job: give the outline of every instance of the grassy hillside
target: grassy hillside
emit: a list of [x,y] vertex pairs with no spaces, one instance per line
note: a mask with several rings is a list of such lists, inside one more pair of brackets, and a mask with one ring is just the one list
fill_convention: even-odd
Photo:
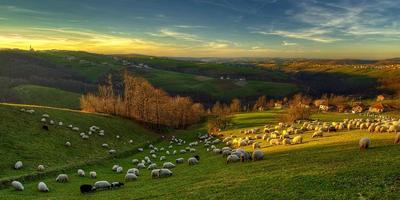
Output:
[[[148,154],[148,150],[142,153],[132,154],[126,157],[87,165],[82,167],[85,171],[96,170],[99,175],[96,181],[88,177],[77,177],[76,168],[64,171],[70,175],[71,182],[64,184],[54,182],[55,175],[48,175],[33,181],[25,181],[25,191],[17,192],[10,188],[0,189],[0,195],[7,199],[161,199],[262,199],[266,198],[275,199],[356,199],[360,198],[373,199],[400,199],[400,186],[398,168],[400,164],[400,147],[393,144],[394,134],[373,134],[357,131],[331,133],[322,138],[310,138],[311,133],[304,134],[305,140],[304,144],[284,146],[273,146],[265,145],[261,148],[266,152],[265,160],[256,162],[238,163],[227,165],[221,156],[208,152],[200,145],[196,149],[201,158],[200,164],[195,166],[179,165],[172,170],[174,174],[171,178],[157,179],[152,179],[148,170],[144,169],[140,170],[140,175],[137,181],[128,183],[121,189],[101,191],[86,195],[79,194],[79,184],[92,183],[99,180],[123,181],[124,173],[117,174],[111,170],[112,164],[120,164],[126,170],[132,167],[131,159],[136,158],[141,159]],[[275,123],[282,113],[280,110],[260,113],[241,114],[234,116],[234,126],[222,134],[239,134],[239,128],[247,128],[258,127],[265,123]],[[184,131],[179,131],[173,134],[190,141],[194,140],[199,132],[205,132],[203,125]],[[366,135],[372,139],[372,148],[365,152],[359,152],[358,147],[358,139]],[[327,115],[321,114],[315,117],[327,120],[341,120],[350,116],[341,114]],[[39,181],[45,181],[50,189],[50,193],[41,193],[36,190],[36,186]],[[168,155],[167,161],[174,161],[176,157],[189,158],[190,154]],[[169,142],[156,143],[157,147],[167,147]],[[186,146],[174,146],[173,149],[181,149]],[[156,164],[163,164],[157,159]]]
[[73,109],[79,109],[80,107],[79,99],[81,95],[77,93],[70,92],[48,87],[33,85],[20,85],[13,88],[20,100],[20,103],[47,106],[57,107],[61,107]]
[[[36,167],[40,164],[46,165],[46,171],[50,171],[80,164],[100,159],[101,158],[105,159],[110,157],[107,149],[100,146],[104,143],[108,143],[110,147],[116,149],[119,154],[125,151],[135,150],[138,145],[142,145],[148,140],[153,140],[156,138],[154,134],[131,121],[109,116],[85,113],[74,111],[49,108],[22,106],[13,106],[0,104],[0,153],[1,157],[0,168],[0,179],[4,180],[14,176],[23,176],[37,173]],[[88,133],[89,127],[93,125],[98,126],[105,131],[105,136],[100,136],[96,134],[92,134],[88,140],[84,140],[78,135],[82,132]],[[45,113],[49,114],[51,119],[57,123],[61,120],[65,125],[49,125],[49,131],[42,130],[41,116]],[[23,169],[19,170],[13,170],[14,163],[20,159],[24,165]],[[34,114],[21,112],[19,108],[27,108],[36,110]],[[81,129],[79,131],[73,131],[67,127],[70,124]],[[71,148],[64,145],[68,141],[72,144]],[[116,139],[116,135],[120,135],[120,139]],[[127,142],[132,139],[132,144]]]

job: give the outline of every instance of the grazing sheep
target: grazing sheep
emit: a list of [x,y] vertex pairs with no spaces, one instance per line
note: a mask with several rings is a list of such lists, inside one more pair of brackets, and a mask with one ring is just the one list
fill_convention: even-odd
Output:
[[161,156],[160,159],[160,161],[162,161],[166,160],[166,157],[165,156]]
[[263,160],[264,158],[264,152],[260,150],[255,150],[252,155],[253,161]]
[[67,174],[59,174],[56,179],[56,182],[63,183],[70,181],[69,180],[69,178]]
[[291,140],[289,138],[285,138],[282,140],[282,144],[285,145],[291,144]]
[[80,186],[80,191],[82,194],[92,192],[96,190],[96,188],[91,185],[85,184],[84,184]]
[[164,169],[160,169],[159,174],[160,177],[167,177],[172,176],[172,171],[168,169],[162,168]]
[[216,154],[221,154],[223,152],[219,149],[215,148],[214,150],[213,148],[213,152]]
[[118,168],[117,166],[116,173],[122,173],[123,169],[120,165]]
[[163,163],[163,168],[170,169],[174,168],[176,166],[172,163],[170,162],[167,162]]
[[268,142],[270,142],[270,145],[280,145],[280,140],[278,139],[272,139]]
[[59,126],[63,126],[63,122],[59,122],[58,124]]
[[157,164],[155,163],[150,164],[147,168],[148,170],[152,170],[157,168]]
[[301,144],[303,142],[303,138],[300,134],[299,136],[294,137],[292,141],[293,144]]
[[227,158],[226,162],[227,164],[240,161],[240,158],[236,155],[232,154],[234,155],[229,155]]
[[177,164],[181,164],[184,163],[184,158],[177,158],[176,161]]
[[94,187],[97,189],[95,190],[100,189],[109,189],[111,188],[111,184],[107,181],[99,181],[95,182]]
[[133,144],[133,140],[129,140],[129,144]]
[[50,116],[50,115],[45,113],[45,114],[42,115],[43,118],[49,118]]
[[180,151],[181,155],[182,154],[186,153],[186,151],[187,150],[183,149],[181,150]]
[[41,122],[45,123],[46,122],[46,118],[43,118],[42,117]]
[[363,137],[365,138],[361,138],[359,142],[359,146],[360,150],[365,150],[369,148],[371,144],[371,140],[369,138]]
[[105,143],[103,143],[102,146],[104,148],[109,148],[109,145]]
[[97,178],[97,173],[95,171],[91,171],[90,173],[90,177],[93,178]]
[[194,165],[198,164],[199,161],[194,157],[192,157],[188,159],[188,164],[190,165]]
[[44,171],[45,169],[44,165],[38,165],[37,169],[39,170],[37,171]]
[[136,168],[132,168],[127,170],[127,174],[132,173],[136,175],[137,176],[139,176],[139,170]]
[[17,181],[12,181],[11,186],[12,184],[12,188],[13,187],[18,191],[23,191],[24,189],[24,187],[21,182]]
[[85,174],[84,170],[80,169],[78,169],[77,172],[78,176],[84,177],[85,175]]
[[140,152],[143,152],[143,148],[138,148],[139,153]]
[[138,176],[137,178],[136,174],[132,173],[127,173],[125,176],[125,180],[128,181],[133,181],[137,180]]
[[397,133],[394,141],[395,144],[400,144],[400,133]]
[[78,132],[79,130],[79,128],[77,127],[73,127],[72,130]]
[[259,142],[255,142],[254,144],[253,142],[252,148],[253,146],[253,151],[256,149],[261,148],[261,143]]
[[138,169],[141,169],[146,168],[145,164],[143,163],[138,163],[137,166]]
[[49,192],[49,190],[47,186],[44,182],[39,182],[38,187],[37,187],[40,192]]
[[123,184],[125,183],[119,182],[112,182],[111,184],[111,188],[119,188],[125,185]]
[[160,176],[160,169],[155,169],[151,171],[151,174],[152,178],[159,178]]
[[111,149],[110,151],[109,149],[109,154],[115,154],[116,152],[116,150],[115,149]]
[[116,171],[119,166],[120,165],[114,165],[113,164],[112,171]]
[[14,166],[14,169],[18,170],[22,168],[23,166],[23,165],[22,161],[17,161]]
[[71,144],[68,140],[65,144],[66,147],[70,147],[71,145]]
[[312,138],[317,137],[323,137],[323,132],[321,131],[317,131],[313,133]]
[[138,159],[134,159],[133,158],[132,163],[135,164],[139,163],[139,160]]
[[230,150],[223,150],[222,152],[222,156],[225,157],[229,156],[230,155],[232,151]]

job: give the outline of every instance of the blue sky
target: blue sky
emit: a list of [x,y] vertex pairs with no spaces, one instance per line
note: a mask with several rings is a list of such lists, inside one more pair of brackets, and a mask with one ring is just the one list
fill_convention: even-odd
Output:
[[55,49],[82,50],[103,53],[137,53],[163,56],[218,57],[302,57],[323,58],[387,58],[400,56],[400,1],[396,0],[264,0],[133,0],[33,0],[29,1],[15,0],[0,0],[0,48],[28,48],[30,44],[37,49]]

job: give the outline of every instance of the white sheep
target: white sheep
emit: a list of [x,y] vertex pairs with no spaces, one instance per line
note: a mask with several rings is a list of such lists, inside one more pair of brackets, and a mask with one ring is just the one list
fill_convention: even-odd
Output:
[[181,150],[180,151],[181,155],[182,154],[186,153],[186,151],[187,150],[183,149]]
[[63,126],[63,122],[60,121],[58,124],[59,126]]
[[136,168],[132,168],[127,170],[127,174],[132,173],[136,175],[137,176],[139,176],[139,170]]
[[160,159],[160,161],[162,161],[166,160],[166,157],[165,156],[161,156]]
[[148,170],[152,170],[157,168],[157,164],[155,163],[150,164],[147,168]]
[[285,138],[282,140],[282,144],[285,145],[291,144],[291,140],[289,138]]
[[160,176],[160,169],[153,169],[151,172],[152,179],[153,178],[159,178]]
[[253,151],[259,148],[261,148],[261,143],[259,142],[255,142],[254,144],[253,142],[252,148],[253,146]]
[[303,142],[303,138],[300,134],[299,136],[294,137],[292,141],[293,144],[301,144]]
[[116,169],[116,173],[122,173],[123,169],[124,168],[120,166]]
[[174,168],[176,166],[172,163],[170,162],[167,162],[163,163],[163,168],[170,169]]
[[192,157],[188,159],[188,164],[190,165],[194,165],[198,164],[199,161],[194,157]]
[[359,146],[360,150],[365,150],[369,148],[371,144],[371,140],[369,138],[365,137],[363,138],[361,138],[359,142]]
[[177,158],[176,161],[177,164],[181,164],[184,163],[184,158]]
[[138,163],[137,166],[138,169],[141,169],[146,168],[145,164],[143,163]]
[[114,165],[113,164],[112,171],[116,171],[119,166],[120,165]]
[[105,143],[103,143],[102,146],[104,148],[109,148],[109,145]]
[[13,187],[18,191],[23,191],[24,189],[24,187],[21,182],[17,181],[12,181],[11,186],[12,184],[12,188]]
[[70,147],[71,145],[71,144],[68,140],[65,144],[66,147]]
[[97,173],[94,171],[90,171],[90,177],[93,178],[97,178]]
[[78,169],[77,172],[78,176],[84,177],[85,175],[85,174],[84,170],[80,169]]
[[159,174],[160,177],[167,177],[172,176],[172,171],[168,169],[163,168],[165,169],[160,169]]
[[221,149],[216,148],[212,150],[214,151],[213,152],[216,154],[220,154],[222,152]]
[[47,186],[44,182],[39,182],[38,187],[37,187],[40,192],[49,192],[49,188]]
[[264,152],[260,150],[255,150],[252,155],[253,161],[263,160],[264,158]]
[[133,140],[129,140],[129,144],[133,144]]
[[139,163],[139,160],[138,159],[134,159],[133,158],[132,163],[135,164]]
[[18,170],[22,168],[23,166],[23,165],[22,161],[17,161],[14,166],[14,169]]
[[116,152],[116,150],[115,149],[111,149],[110,151],[109,149],[109,154],[115,154]]
[[226,162],[227,164],[240,161],[240,159],[237,155],[233,154],[231,156],[230,154],[227,158]]
[[56,182],[63,183],[70,181],[69,180],[69,178],[67,174],[59,174],[56,179]]
[[44,171],[45,169],[44,165],[38,165],[37,169],[39,170],[37,171]]
[[72,130],[78,132],[79,130],[79,128],[77,127],[73,127]]
[[397,133],[394,141],[395,144],[400,144],[400,133]]
[[143,152],[143,148],[138,148],[139,153],[140,152]]
[[128,181],[133,181],[137,180],[138,176],[137,178],[136,174],[132,173],[127,173],[125,176],[125,180]]
[[313,133],[312,138],[317,137],[323,137],[323,132],[321,131],[317,131]]
[[49,118],[50,116],[50,115],[45,113],[45,114],[42,115],[43,118]]
[[111,184],[107,181],[99,181],[95,182],[94,187],[97,189],[95,190],[102,189],[109,189],[111,188]]

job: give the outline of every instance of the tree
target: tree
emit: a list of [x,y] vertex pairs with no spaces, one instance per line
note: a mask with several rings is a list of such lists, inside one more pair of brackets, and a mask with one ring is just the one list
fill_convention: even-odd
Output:
[[260,97],[259,97],[253,107],[253,110],[256,111],[265,111],[263,110],[267,109],[267,104],[268,106],[266,96],[262,96]]
[[241,101],[239,99],[235,98],[236,99],[233,99],[230,105],[230,112],[232,113],[236,113],[241,111]]

